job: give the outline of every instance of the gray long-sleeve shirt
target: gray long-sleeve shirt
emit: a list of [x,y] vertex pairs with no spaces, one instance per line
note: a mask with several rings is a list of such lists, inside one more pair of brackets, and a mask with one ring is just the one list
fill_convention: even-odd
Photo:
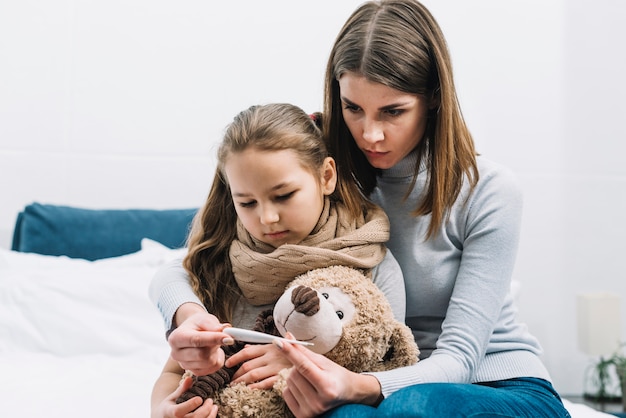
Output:
[[451,209],[449,219],[440,226],[435,237],[425,241],[430,215],[415,217],[411,215],[424,191],[427,174],[423,166],[409,197],[404,199],[412,178],[417,156],[411,154],[391,169],[383,171],[372,197],[388,214],[391,224],[391,238],[388,245],[401,266],[405,281],[407,304],[406,322],[411,328],[421,352],[421,361],[413,366],[373,374],[379,379],[385,396],[404,386],[428,382],[452,382],[467,383],[492,381],[520,377],[534,377],[551,380],[540,359],[541,349],[539,343],[516,318],[516,312],[510,290],[511,278],[517,250],[522,212],[522,192],[511,172],[482,157],[478,157],[480,180],[470,195],[469,184],[465,182],[461,194]]

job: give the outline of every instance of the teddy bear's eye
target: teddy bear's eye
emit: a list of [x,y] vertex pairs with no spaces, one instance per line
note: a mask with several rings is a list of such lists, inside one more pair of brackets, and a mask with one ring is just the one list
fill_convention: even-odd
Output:
[[341,311],[336,311],[336,313],[339,318],[339,319],[343,319],[344,317],[344,313]]
[[322,295],[325,299],[329,299],[329,294],[327,293],[322,293]]

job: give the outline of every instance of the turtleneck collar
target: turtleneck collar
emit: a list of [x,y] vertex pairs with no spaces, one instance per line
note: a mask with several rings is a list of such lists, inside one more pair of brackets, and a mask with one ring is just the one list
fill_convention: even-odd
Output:
[[[417,161],[418,156],[416,149],[410,153],[403,159],[391,168],[382,170],[381,175],[382,177],[393,178],[400,178],[409,177],[414,175],[415,168]],[[420,173],[426,169],[425,161],[421,161],[419,172]]]

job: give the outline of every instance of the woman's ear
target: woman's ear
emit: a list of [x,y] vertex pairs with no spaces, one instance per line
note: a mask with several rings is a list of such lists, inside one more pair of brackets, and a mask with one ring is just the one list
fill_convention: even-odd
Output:
[[331,195],[335,190],[337,182],[337,174],[335,161],[332,157],[327,157],[324,161],[322,169],[322,188],[324,195]]

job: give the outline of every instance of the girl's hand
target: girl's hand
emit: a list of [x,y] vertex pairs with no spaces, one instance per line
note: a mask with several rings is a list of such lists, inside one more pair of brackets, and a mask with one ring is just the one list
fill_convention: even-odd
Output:
[[264,344],[262,345],[246,345],[245,348],[230,357],[226,362],[226,367],[232,367],[238,364],[242,364],[233,377],[232,383],[244,382],[252,388],[259,389],[271,389],[276,380],[279,370],[293,366],[274,344]]
[[354,373],[340,366],[323,356],[315,353],[301,346],[290,344],[286,342],[274,341],[277,346],[282,346],[282,352],[289,361],[294,365],[287,380],[287,387],[282,394],[288,406],[297,418],[305,418],[317,416],[333,408],[346,403],[358,403],[373,405],[377,402],[380,396],[380,384],[374,376]]
[[218,407],[214,405],[212,400],[208,399],[203,403],[201,397],[195,397],[177,405],[175,400],[191,387],[193,380],[191,377],[186,377],[181,383],[177,389],[169,396],[161,402],[156,410],[152,412],[151,417],[156,418],[217,418]]
[[171,356],[183,369],[191,371],[197,376],[207,375],[216,371],[224,365],[225,355],[220,346],[233,344],[234,340],[227,334],[221,332],[227,324],[220,323],[216,317],[205,312],[199,312],[192,315],[185,320],[169,335],[168,342],[171,348]]

